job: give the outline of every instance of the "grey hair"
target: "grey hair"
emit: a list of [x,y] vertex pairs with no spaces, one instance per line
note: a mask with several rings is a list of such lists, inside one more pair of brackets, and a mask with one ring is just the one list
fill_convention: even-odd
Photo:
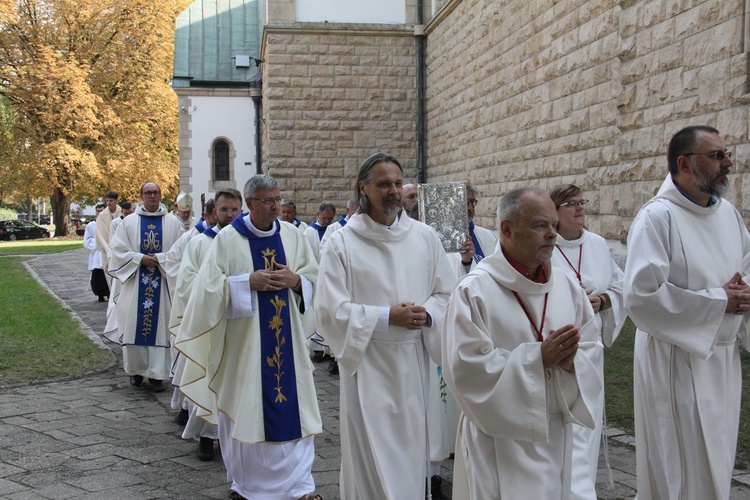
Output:
[[296,214],[296,210],[297,211],[295,202],[292,200],[285,200],[281,205],[282,209],[284,207],[290,207]]
[[358,208],[358,198],[351,198],[347,201],[346,206],[346,210],[354,209]]
[[369,201],[365,195],[360,193],[359,186],[360,182],[366,185],[372,180],[372,171],[375,166],[380,163],[392,163],[398,166],[399,170],[403,173],[403,169],[399,161],[393,156],[386,153],[379,152],[372,155],[363,162],[360,167],[355,185],[355,197],[358,201],[358,213],[369,214],[370,210]]
[[475,199],[479,198],[479,191],[473,185],[470,180],[466,179],[468,180],[465,181],[467,194],[470,193],[474,196]]
[[514,222],[522,215],[522,199],[525,195],[534,193],[547,197],[548,195],[545,191],[540,188],[533,186],[526,186],[511,190],[504,195],[498,204],[496,226],[499,228],[502,221],[506,221]]
[[269,175],[261,174],[256,174],[247,181],[244,187],[244,196],[246,200],[254,198],[259,190],[273,190],[278,188],[278,181]]
[[334,204],[330,202],[323,202],[319,204],[318,212],[322,212],[328,210],[332,210],[335,215],[336,211],[336,208]]

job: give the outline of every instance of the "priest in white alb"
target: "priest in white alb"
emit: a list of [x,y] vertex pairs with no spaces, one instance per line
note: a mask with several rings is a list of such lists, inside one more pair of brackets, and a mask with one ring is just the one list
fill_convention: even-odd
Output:
[[[206,200],[203,217],[209,227],[189,241],[183,253],[177,280],[169,326],[173,347],[180,338],[179,333],[189,300],[193,290],[193,285],[204,259],[218,232],[229,224],[240,214],[243,202],[241,193],[232,187],[217,191],[214,199]],[[184,398],[180,388],[186,357],[178,354],[173,362],[173,377],[172,382],[175,392],[172,399],[172,408],[182,410],[175,420],[185,426],[182,436],[183,439],[199,439],[198,458],[204,462],[214,459],[214,441],[218,439],[217,427],[197,417],[197,406]],[[193,305],[201,307],[200,300],[196,300]],[[183,329],[188,334],[189,328]]]
[[511,191],[502,198],[498,210],[501,248],[483,260],[459,284],[451,296],[444,322],[442,351],[444,377],[463,413],[460,419],[455,453],[453,499],[568,499],[570,495],[572,425],[594,426],[592,410],[602,386],[590,357],[600,350],[591,306],[584,290],[548,262],[555,245],[557,218],[555,207],[547,193],[538,188],[527,187]]
[[218,425],[221,449],[234,494],[251,499],[259,498],[277,500],[312,498],[315,487],[311,470],[314,457],[314,435],[322,431],[312,371],[313,367],[304,341],[314,330],[312,302],[318,267],[311,250],[299,230],[292,225],[277,219],[282,201],[277,181],[268,175],[254,175],[245,185],[244,194],[250,213],[237,218],[219,232],[202,263],[183,317],[176,346],[188,359],[181,379],[181,391],[199,407],[198,416]]
[[[119,194],[113,191],[108,191],[105,196],[105,201],[106,207],[101,213],[97,215],[95,227],[96,227],[96,249],[102,253],[102,261],[105,273],[108,271],[107,266],[109,257],[108,248],[111,237],[110,228],[113,221],[121,216],[122,212],[120,207],[117,203]],[[108,282],[112,279],[108,277]]]
[[175,277],[174,282],[169,284],[172,292],[172,308],[168,325],[171,336],[172,378],[173,393],[170,407],[181,410],[174,421],[180,425],[185,425],[188,418],[187,403],[179,389],[179,383],[184,362],[175,347],[174,341],[177,334],[177,330],[190,294],[192,281],[198,269],[192,269],[196,261],[191,261],[190,272],[186,275],[182,273],[185,254],[191,241],[200,235],[207,236],[211,241],[216,232],[208,230],[216,224],[217,217],[215,199],[207,199],[203,205],[203,212],[201,217],[191,229],[183,233],[167,254],[165,267],[168,273]]
[[166,390],[162,381],[169,378],[171,363],[169,334],[167,329],[171,308],[171,300],[166,267],[166,254],[182,233],[179,222],[173,217],[164,217],[169,214],[161,203],[161,190],[155,183],[149,182],[143,185],[140,191],[143,202],[132,216],[125,218],[109,243],[112,267],[109,272],[123,283],[116,308],[117,320],[117,329],[106,333],[106,337],[122,346],[124,371],[128,374],[132,385],[140,386],[144,379],[148,378],[154,391],[159,392]]
[[634,387],[637,485],[639,499],[724,500],[729,498],[738,433],[742,378],[740,360],[740,345],[748,346],[748,312],[750,308],[750,289],[746,283],[750,259],[750,237],[740,214],[724,197],[729,184],[728,177],[733,163],[724,141],[714,127],[692,126],[678,131],[669,142],[667,160],[670,172],[655,197],[639,210],[628,235],[628,257],[625,270],[624,301],[626,309],[638,328],[635,342]]
[[316,298],[317,327],[324,335],[340,365],[341,464],[340,489],[342,499],[369,499],[412,500],[424,497],[428,487],[427,397],[429,373],[428,350],[439,364],[440,352],[439,329],[450,289],[455,279],[437,234],[429,227],[402,215],[402,170],[397,158],[378,152],[360,166],[356,187],[360,209],[343,228],[333,233],[322,248],[318,288]]
[[[118,301],[121,287],[121,283],[118,278],[111,277],[110,293],[106,315],[106,324],[104,330],[103,336],[107,337],[117,329],[116,310],[116,305]],[[132,214],[135,209],[130,202],[124,202],[121,206],[121,215],[113,220],[110,226],[110,236],[112,239],[125,217]],[[111,269],[111,253],[108,257],[107,267]]]
[[[559,220],[556,247],[552,255],[551,263],[580,285],[586,292],[595,314],[594,319],[604,345],[610,348],[619,334],[627,316],[622,301],[623,272],[614,261],[604,238],[585,229],[586,219],[585,206],[587,202],[578,186],[568,184],[554,187],[550,191],[550,197],[555,204]],[[590,429],[580,426],[574,427],[572,493],[573,500],[594,497],[600,450],[605,399],[603,390],[597,399],[594,416],[597,427]],[[603,350],[592,360],[597,369],[599,378],[604,384],[604,359]]]

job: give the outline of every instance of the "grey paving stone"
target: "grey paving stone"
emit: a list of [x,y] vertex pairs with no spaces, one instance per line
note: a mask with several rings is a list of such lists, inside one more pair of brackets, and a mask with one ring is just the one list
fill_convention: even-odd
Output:
[[2,491],[4,495],[13,493],[21,491],[25,491],[29,489],[28,487],[22,484],[3,478],[0,481],[0,491]]
[[85,490],[80,489],[64,483],[60,483],[34,489],[34,492],[47,498],[54,499],[62,499],[77,498],[86,493]]
[[97,472],[89,475],[69,480],[65,483],[90,492],[116,489],[120,490],[122,486],[129,486],[143,483],[141,478],[133,475],[121,472],[108,472]]

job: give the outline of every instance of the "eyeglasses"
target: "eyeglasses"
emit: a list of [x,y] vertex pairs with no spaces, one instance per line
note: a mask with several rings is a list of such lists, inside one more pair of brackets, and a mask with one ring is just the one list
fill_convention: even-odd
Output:
[[583,206],[590,202],[588,201],[590,200],[583,199],[581,200],[571,200],[567,202],[563,203],[562,203],[557,207],[574,207]]
[[147,191],[142,193],[145,196],[156,196],[160,195],[160,192],[158,191]]
[[469,205],[473,207],[476,207],[478,200],[474,199],[470,200],[467,200],[467,205]]
[[252,199],[259,201],[263,204],[267,206],[272,206],[276,203],[280,204],[284,202],[284,198],[280,196],[276,197],[256,198]]
[[218,209],[218,212],[223,213],[223,214],[228,213],[237,214],[241,212],[241,208],[229,208],[223,207]]
[[703,155],[708,156],[718,161],[722,161],[726,158],[732,159],[732,152],[727,150],[716,150],[712,151],[703,153],[699,152],[692,152],[686,153],[682,156]]

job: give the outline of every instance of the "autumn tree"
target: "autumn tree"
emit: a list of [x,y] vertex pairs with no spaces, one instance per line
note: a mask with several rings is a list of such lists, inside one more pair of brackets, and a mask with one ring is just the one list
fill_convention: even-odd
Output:
[[167,193],[176,189],[178,165],[176,98],[170,87],[175,16],[189,2],[178,0],[0,0],[0,93],[6,98],[13,112],[12,136],[0,148],[13,163],[0,162],[0,182],[13,178],[11,185],[26,185],[29,196],[50,196],[57,234],[63,236],[68,233],[70,201],[97,199],[109,189],[135,200],[140,184],[155,180]]

